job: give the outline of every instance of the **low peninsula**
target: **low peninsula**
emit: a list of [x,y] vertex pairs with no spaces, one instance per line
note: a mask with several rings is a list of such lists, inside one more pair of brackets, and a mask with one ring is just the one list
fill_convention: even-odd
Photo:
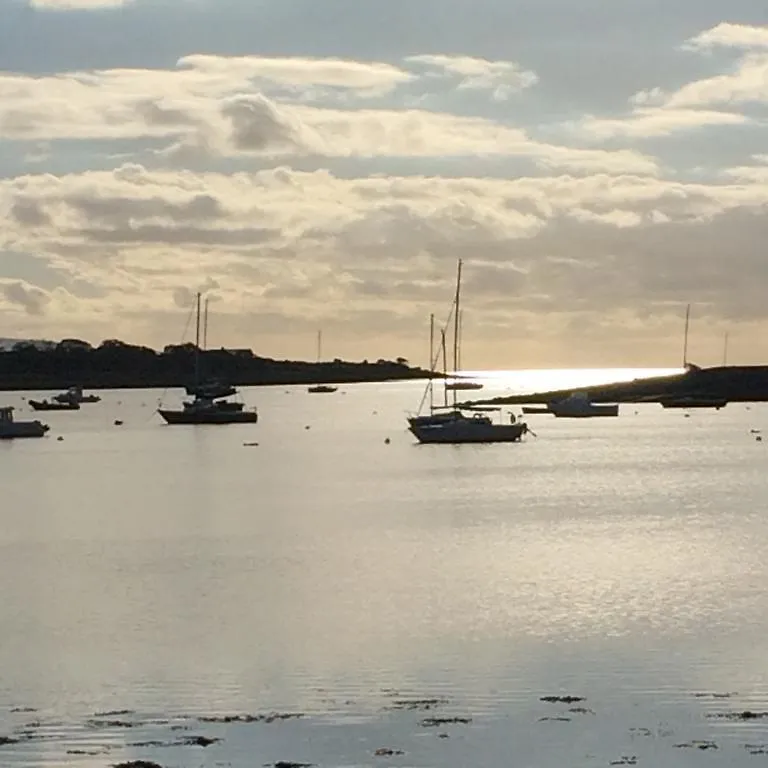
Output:
[[[66,339],[59,342],[19,342],[0,352],[0,391],[65,389],[76,384],[88,389],[126,389],[183,387],[192,383],[195,367],[195,344],[170,345],[159,352],[147,347],[131,345],[118,340],[107,340],[96,346],[77,339]],[[428,378],[430,372],[409,365],[406,359],[349,362],[340,359],[317,363],[274,359],[257,356],[249,349],[222,349],[199,351],[199,368],[201,377],[221,379],[235,386],[339,384]]]
[[561,400],[575,393],[585,394],[592,403],[655,403],[695,401],[716,403],[739,402],[768,402],[768,366],[724,366],[705,368],[690,364],[682,373],[595,386],[528,393],[462,403],[462,406],[487,406],[543,404]]

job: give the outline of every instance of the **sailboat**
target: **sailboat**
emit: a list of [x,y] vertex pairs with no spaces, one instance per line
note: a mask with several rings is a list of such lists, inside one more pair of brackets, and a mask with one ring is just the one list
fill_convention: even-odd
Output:
[[[188,396],[199,397],[214,399],[230,397],[237,394],[237,389],[230,385],[217,379],[209,378],[185,386],[185,390]],[[203,351],[207,351],[208,347],[208,333],[209,301],[207,297],[204,303],[202,340]]]
[[[445,382],[445,388],[448,390],[460,390],[465,391],[482,389],[484,385],[482,383],[464,378],[459,372],[461,368],[461,361],[459,357],[456,369],[453,374],[453,380]],[[461,340],[463,336],[463,309],[458,314],[459,354],[461,350]]]
[[[430,378],[427,386],[430,393],[430,414],[423,416],[419,414],[408,419],[409,429],[421,444],[450,444],[516,442],[529,430],[525,422],[516,422],[514,415],[510,415],[510,423],[494,423],[486,413],[497,412],[501,415],[502,409],[495,407],[481,407],[459,408],[457,401],[456,390],[452,392],[452,405],[447,404],[447,391],[444,386],[444,413],[435,413],[441,406],[435,406],[433,399],[433,376],[435,361],[430,350]],[[458,261],[456,291],[453,307],[454,332],[453,337],[453,365],[454,371],[458,369],[460,336],[459,331],[460,296],[462,268],[462,260]],[[445,332],[441,330],[441,348],[445,362]],[[431,348],[433,336],[433,319],[430,328]],[[422,396],[422,406],[426,398]]]
[[[308,393],[333,393],[337,391],[338,387],[326,384],[319,384],[308,387]],[[317,363],[320,364],[322,357],[322,331],[318,329],[317,338]]]
[[[671,395],[660,399],[660,403],[664,409],[695,408],[714,408],[718,410],[728,404],[728,400],[721,397],[712,397],[706,395],[688,394],[686,395]],[[688,360],[688,338],[690,322],[690,313],[691,307],[689,303],[686,309],[683,351],[683,366],[687,373],[692,374],[701,369],[699,367]]]
[[[194,382],[185,389],[194,399],[182,402],[182,409],[171,409],[159,408],[158,413],[170,425],[187,424],[218,424],[255,423],[258,419],[257,409],[245,409],[243,403],[230,401],[225,398],[237,393],[236,388],[217,382],[202,382],[200,375],[200,304],[201,296],[199,292],[196,297],[196,328]],[[205,335],[207,344],[207,304],[206,307],[206,326]]]

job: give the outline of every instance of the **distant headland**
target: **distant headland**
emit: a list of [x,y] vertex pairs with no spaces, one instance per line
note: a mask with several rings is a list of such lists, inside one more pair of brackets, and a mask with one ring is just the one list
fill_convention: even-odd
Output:
[[[149,347],[131,345],[118,340],[107,340],[96,346],[78,339],[65,339],[59,342],[45,342],[19,341],[0,350],[0,391],[60,389],[75,385],[91,389],[153,388],[182,387],[192,382],[196,349],[194,344],[169,345],[159,352]],[[235,386],[314,384],[339,384],[427,378],[430,372],[416,367],[411,367],[406,359],[351,362],[338,359],[327,362],[311,362],[279,360],[257,356],[249,349],[222,349],[199,351],[200,375],[225,380]]]
[[716,406],[734,402],[768,402],[768,366],[726,366],[703,368],[688,363],[686,372],[610,384],[514,395],[475,401],[461,405],[518,405],[557,402],[576,392],[586,395],[592,403],[654,403],[683,405],[697,403]]

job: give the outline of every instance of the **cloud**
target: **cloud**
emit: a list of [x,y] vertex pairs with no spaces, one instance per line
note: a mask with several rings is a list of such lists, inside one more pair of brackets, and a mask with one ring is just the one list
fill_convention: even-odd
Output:
[[632,100],[636,104],[653,104],[675,109],[704,107],[721,104],[738,105],[767,103],[768,99],[768,52],[764,52],[768,47],[768,27],[727,24],[721,24],[687,41],[683,47],[687,50],[697,52],[708,51],[715,47],[730,47],[744,50],[743,54],[732,70],[725,73],[691,82],[673,91],[666,91],[658,87],[636,93]]
[[0,279],[0,297],[10,304],[20,307],[27,313],[31,315],[42,315],[50,299],[46,292],[27,283],[22,281],[8,281]]
[[490,90],[495,100],[501,101],[538,83],[538,76],[533,71],[522,69],[517,63],[509,61],[491,61],[484,59],[466,56],[428,55],[417,55],[406,58],[406,63],[424,66],[433,75],[453,76],[458,79],[457,89],[480,90]]
[[724,22],[688,40],[682,46],[684,50],[697,51],[706,51],[716,47],[745,48],[768,48],[768,26],[754,26]]
[[[336,157],[340,158],[505,156],[527,158],[543,168],[565,168],[573,171],[656,174],[656,160],[632,150],[610,151],[574,148],[538,141],[520,129],[490,119],[413,109],[341,109],[313,106],[272,98],[248,84],[255,62],[211,56],[187,58],[183,69],[173,71],[113,70],[38,77],[15,75],[0,76],[0,138],[32,141],[64,139],[89,140],[167,140],[166,146],[155,153],[156,160],[179,164],[246,155],[269,157]],[[315,80],[330,80],[326,61],[281,60],[282,72],[296,72],[307,81],[315,63],[320,68]],[[330,71],[336,75],[346,70],[334,61]],[[359,83],[360,72],[352,66],[355,77],[349,87]],[[261,59],[263,73],[275,62]]]
[[[728,324],[736,351],[740,334],[748,335],[755,359],[768,322],[761,289],[768,277],[760,245],[768,236],[768,177],[758,131],[765,119],[764,28],[673,19],[660,38],[611,36],[611,60],[602,44],[573,43],[571,24],[558,20],[569,45],[520,34],[445,43],[448,53],[436,51],[409,29],[400,39],[365,48],[365,59],[355,60],[348,48],[317,43],[317,35],[260,45],[179,35],[171,54],[150,52],[171,11],[169,5],[139,2],[125,15],[124,49],[105,42],[98,57],[65,55],[50,41],[50,57],[16,50],[0,77],[0,319],[22,336],[118,337],[159,346],[177,341],[197,289],[216,300],[213,320],[217,339],[279,357],[313,356],[316,327],[322,327],[335,356],[422,358],[427,317],[450,304],[456,259],[465,258],[468,366],[660,363],[666,353],[677,364],[681,306],[697,303],[697,339],[712,338]],[[88,24],[90,39],[108,40],[112,14],[40,14],[28,14],[54,33],[75,22]],[[289,13],[271,10],[271,30]],[[252,49],[274,55],[238,55]],[[31,71],[12,71],[22,61]]]
[[738,113],[678,108],[638,107],[625,117],[617,118],[600,118],[592,116],[582,119],[575,128],[588,136],[601,140],[618,137],[633,138],[642,138],[668,136],[677,133],[717,126],[731,126],[748,124],[752,121],[744,115]]
[[232,80],[252,82],[258,80],[292,89],[317,86],[355,90],[362,97],[380,96],[389,92],[398,85],[408,83],[416,78],[413,74],[388,63],[347,60],[333,58],[319,59],[292,57],[263,57],[255,56],[229,57],[198,54],[182,57],[178,62],[178,67],[212,79]]
[[[593,140],[602,141],[619,138],[628,139],[640,139],[661,137],[708,128],[754,125],[760,123],[760,116],[751,116],[736,109],[748,105],[768,103],[768,53],[756,52],[752,49],[768,48],[768,27],[751,27],[743,25],[721,24],[692,38],[683,45],[684,49],[696,52],[707,51],[716,46],[726,46],[748,50],[730,72],[690,82],[670,92],[658,86],[639,91],[630,97],[631,112],[617,116],[607,117],[588,115],[567,125],[571,130]],[[730,109],[713,108],[722,105]]]
[[[688,184],[641,175],[548,176],[507,179],[412,177],[341,178],[324,171],[300,172],[285,168],[238,174],[154,171],[134,164],[113,170],[56,176],[33,175],[0,181],[0,208],[34,204],[35,216],[10,218],[0,236],[0,246],[37,254],[57,271],[56,289],[38,294],[33,274],[10,290],[16,306],[45,312],[48,321],[67,334],[97,327],[103,336],[121,335],[164,345],[169,327],[184,325],[178,312],[201,286],[218,296],[215,324],[233,345],[249,344],[254,328],[270,327],[271,352],[283,356],[321,323],[348,354],[373,355],[365,338],[375,331],[387,349],[418,358],[420,343],[407,328],[420,328],[429,312],[448,306],[456,258],[466,259],[468,311],[491,337],[502,332],[536,355],[524,337],[536,328],[550,349],[567,356],[558,339],[575,339],[574,317],[582,314],[596,335],[615,333],[611,323],[625,323],[632,338],[662,333],[666,317],[676,329],[678,305],[692,299],[710,306],[706,313],[740,323],[757,323],[765,313],[761,286],[768,277],[759,245],[768,234],[768,184],[744,179],[722,184]],[[89,295],[76,299],[75,284],[94,286]],[[643,330],[642,319],[650,313],[656,325]],[[481,342],[477,354],[490,354],[490,342]],[[27,331],[36,329],[35,316],[29,313]]]

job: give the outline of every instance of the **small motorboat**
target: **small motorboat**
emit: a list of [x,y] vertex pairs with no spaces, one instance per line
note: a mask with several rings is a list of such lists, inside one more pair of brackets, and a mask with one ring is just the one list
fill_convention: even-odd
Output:
[[330,385],[319,384],[308,387],[308,393],[333,393],[337,391],[338,387]]
[[618,403],[610,404],[597,404],[592,402],[587,392],[575,392],[563,399],[548,403],[549,412],[561,418],[617,417],[619,413],[619,407]]
[[29,399],[29,404],[35,411],[67,411],[80,410],[80,405],[77,401],[66,400],[62,402],[54,400],[48,401],[50,400],[45,399],[41,401]]
[[455,381],[446,382],[444,386],[446,390],[459,391],[466,391],[483,389],[484,385],[480,382],[465,380],[453,380]]
[[14,408],[10,406],[0,407],[0,439],[31,438],[39,438],[44,436],[49,430],[49,426],[37,420],[31,421],[15,421],[13,415]]
[[66,392],[53,396],[53,400],[59,403],[75,402],[79,404],[88,403],[96,403],[101,401],[100,396],[94,394],[84,395],[82,386],[74,386],[69,388],[68,388]]

